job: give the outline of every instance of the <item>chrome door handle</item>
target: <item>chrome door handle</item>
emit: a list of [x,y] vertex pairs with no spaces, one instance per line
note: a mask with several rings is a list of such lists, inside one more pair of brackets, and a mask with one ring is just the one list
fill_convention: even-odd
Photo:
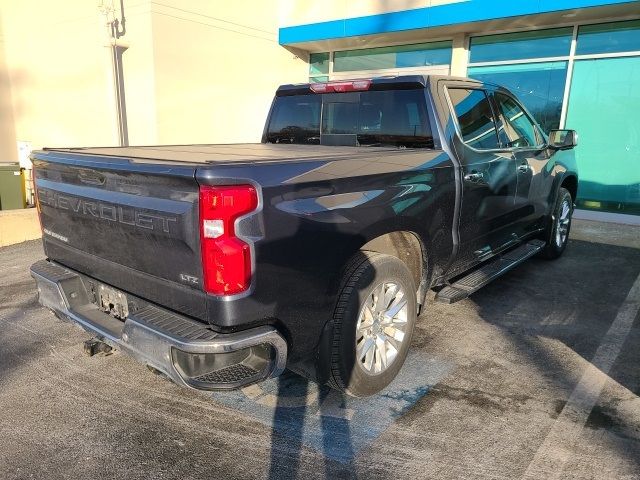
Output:
[[519,171],[517,172],[525,173],[529,172],[529,165],[527,164],[523,164],[519,166],[518,166],[517,170]]
[[464,179],[467,181],[473,182],[477,182],[483,179],[483,173],[481,172],[475,172],[473,173],[465,174]]

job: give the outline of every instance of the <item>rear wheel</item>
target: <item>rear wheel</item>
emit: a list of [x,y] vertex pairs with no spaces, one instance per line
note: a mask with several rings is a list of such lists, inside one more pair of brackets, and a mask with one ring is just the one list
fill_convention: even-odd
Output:
[[386,387],[395,377],[404,363],[410,345],[417,314],[416,290],[412,276],[405,264],[396,257],[370,252],[359,252],[354,258],[345,274],[333,319],[334,323],[329,385],[357,397],[372,395]]
[[567,189],[560,187],[557,199],[552,212],[552,223],[546,235],[546,245],[541,252],[541,256],[548,259],[555,259],[560,257],[566,248],[568,241],[573,211],[573,199],[570,193]]

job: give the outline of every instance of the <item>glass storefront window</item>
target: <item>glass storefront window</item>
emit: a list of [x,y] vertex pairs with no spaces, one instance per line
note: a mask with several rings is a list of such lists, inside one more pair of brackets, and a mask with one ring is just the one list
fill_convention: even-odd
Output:
[[474,67],[468,68],[468,76],[484,82],[492,83],[504,86],[514,93],[531,113],[545,132],[559,128],[567,70],[567,62],[542,62],[526,64]]
[[640,56],[631,57],[578,60],[574,64],[566,124],[566,128],[578,130],[579,140],[576,153],[579,172],[578,207],[611,211],[621,213],[640,214],[640,123],[637,116],[640,111]]
[[323,53],[314,53],[310,54],[309,67],[309,72],[310,76],[314,76],[327,75],[329,72],[329,59],[330,54],[327,52]]
[[611,23],[591,25],[587,25],[579,27],[577,40],[576,55],[612,53],[635,51],[640,51],[640,20],[634,20],[632,21]]
[[334,53],[334,72],[338,72],[413,67],[436,65],[446,65],[451,63],[452,42],[448,41],[365,49],[344,51],[338,51]]
[[552,57],[569,56],[572,37],[572,27],[536,31],[520,32],[486,36],[472,37],[470,45],[470,62],[472,63]]

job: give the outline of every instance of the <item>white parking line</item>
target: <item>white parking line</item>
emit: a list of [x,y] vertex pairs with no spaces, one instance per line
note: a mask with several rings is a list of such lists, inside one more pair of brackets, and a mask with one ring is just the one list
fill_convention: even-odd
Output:
[[595,405],[608,378],[608,373],[614,364],[629,333],[640,307],[640,274],[636,279],[624,302],[619,309],[615,319],[605,335],[594,356],[542,444],[529,465],[522,478],[531,479],[558,479],[563,477],[563,469],[572,452],[573,446],[580,435],[590,413]]

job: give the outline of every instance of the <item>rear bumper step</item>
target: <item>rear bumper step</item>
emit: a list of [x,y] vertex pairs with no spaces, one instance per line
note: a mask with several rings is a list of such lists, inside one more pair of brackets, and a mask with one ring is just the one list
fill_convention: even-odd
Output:
[[31,266],[31,274],[37,283],[40,304],[54,311],[60,317],[78,325],[104,343],[129,354],[141,362],[161,372],[180,385],[202,390],[227,390],[239,388],[278,375],[284,370],[287,356],[287,344],[274,327],[265,326],[230,334],[221,334],[208,329],[205,325],[130,296],[127,301],[138,300],[142,307],[130,310],[124,322],[104,312],[93,301],[88,277],[44,259]]

